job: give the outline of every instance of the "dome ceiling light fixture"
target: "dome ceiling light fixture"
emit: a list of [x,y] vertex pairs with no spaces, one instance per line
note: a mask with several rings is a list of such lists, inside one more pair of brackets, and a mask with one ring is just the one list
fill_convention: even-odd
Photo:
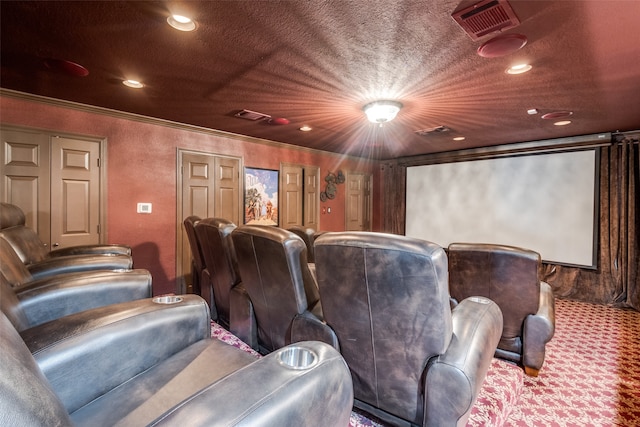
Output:
[[394,119],[402,106],[402,104],[396,101],[381,100],[372,102],[364,106],[363,109],[369,121],[373,123],[376,123],[381,125]]

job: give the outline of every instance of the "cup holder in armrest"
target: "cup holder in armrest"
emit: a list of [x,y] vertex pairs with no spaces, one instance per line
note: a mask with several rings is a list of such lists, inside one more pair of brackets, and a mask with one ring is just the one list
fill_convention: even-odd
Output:
[[299,370],[308,369],[314,366],[318,362],[318,357],[316,353],[308,349],[297,346],[291,346],[281,350],[277,356],[279,363],[288,368]]
[[156,297],[152,299],[153,302],[159,304],[174,304],[179,303],[183,301],[183,298],[179,296],[159,296],[161,297]]

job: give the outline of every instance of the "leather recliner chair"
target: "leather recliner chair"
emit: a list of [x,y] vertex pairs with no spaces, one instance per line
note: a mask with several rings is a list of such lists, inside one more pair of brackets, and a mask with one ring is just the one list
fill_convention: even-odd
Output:
[[89,245],[64,248],[48,252],[46,247],[39,238],[33,229],[26,226],[24,213],[17,206],[5,203],[0,203],[0,240],[4,240],[2,251],[9,245],[20,259],[27,267],[34,278],[41,278],[65,272],[85,271],[100,269],[130,269],[133,265],[130,247],[122,245]]
[[11,242],[15,240],[22,239],[22,243],[17,243],[19,249],[18,253],[22,260],[27,264],[38,262],[51,257],[75,255],[108,254],[131,256],[131,250],[130,246],[121,244],[104,244],[75,246],[48,251],[45,245],[32,228],[26,226],[26,219],[24,213],[18,206],[4,202],[0,204],[0,230],[4,231],[9,228],[20,227],[16,230],[12,230],[8,235],[7,239]]
[[235,252],[231,235],[236,226],[233,222],[220,218],[207,218],[199,221],[195,227],[196,236],[203,253],[204,262],[209,276],[208,280],[209,284],[207,290],[203,290],[214,306],[217,314],[217,322],[225,328],[229,328],[230,318],[230,295],[231,289],[240,283],[240,279]]
[[199,242],[196,236],[195,225],[202,219],[197,216],[190,216],[185,218],[183,222],[192,257],[191,256],[192,264],[191,273],[192,279],[193,293],[201,295],[211,306],[211,301],[207,299],[206,292],[203,294],[202,287],[202,277],[205,266],[202,250]]
[[0,272],[0,308],[7,314],[16,313],[14,318],[21,321],[13,323],[18,332],[74,313],[118,303],[142,299],[151,297],[151,276],[148,271],[140,269],[124,271],[99,271],[80,274],[67,274],[17,287],[12,287],[4,275]]
[[[324,323],[317,285],[310,271],[306,258],[306,246],[302,239],[293,233],[279,227],[244,225],[236,228],[231,234],[236,253],[242,284],[232,289],[230,331],[261,353],[267,353],[299,340],[317,340],[335,345],[335,336]],[[246,318],[240,318],[239,313],[244,313]]]
[[315,239],[316,271],[325,320],[337,336],[340,351],[350,368],[354,385],[355,406],[393,425],[418,426],[465,426],[487,372],[502,329],[502,315],[497,305],[488,299],[480,297],[465,299],[452,311],[449,303],[447,258],[443,249],[433,243],[396,235],[367,232],[328,232]]
[[472,295],[484,296],[496,302],[503,312],[504,326],[495,356],[521,364],[527,375],[537,376],[544,363],[545,345],[553,337],[555,328],[555,300],[550,285],[540,280],[539,275],[541,263],[540,255],[534,251],[505,245],[466,243],[453,243],[448,246],[449,266],[449,287],[454,303]]
[[307,262],[311,263],[315,263],[314,252],[314,240],[316,231],[311,228],[307,228],[300,226],[293,226],[286,229],[292,232],[299,236],[305,243],[307,247]]
[[339,354],[328,345],[317,342],[302,342],[260,359],[210,337],[209,309],[203,299],[193,294],[179,297],[164,297],[128,302],[73,314],[18,333],[4,312],[0,312],[0,425],[58,425],[62,426],[131,425],[183,425],[238,426],[312,425],[331,427],[348,424],[353,395],[347,368]]

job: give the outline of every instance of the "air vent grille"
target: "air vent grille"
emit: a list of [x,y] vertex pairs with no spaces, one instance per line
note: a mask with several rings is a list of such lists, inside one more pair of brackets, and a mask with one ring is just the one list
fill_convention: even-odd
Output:
[[448,132],[452,129],[446,126],[442,125],[440,126],[436,126],[436,127],[419,130],[415,131],[414,133],[420,136],[430,136],[428,135],[443,133]]
[[451,15],[454,19],[472,39],[476,40],[488,34],[512,28],[520,24],[519,20],[509,3],[505,0],[484,0],[471,6],[455,12]]
[[242,110],[235,114],[235,117],[237,117],[245,119],[254,121],[266,119],[271,117],[272,116],[266,114],[244,109],[246,110]]

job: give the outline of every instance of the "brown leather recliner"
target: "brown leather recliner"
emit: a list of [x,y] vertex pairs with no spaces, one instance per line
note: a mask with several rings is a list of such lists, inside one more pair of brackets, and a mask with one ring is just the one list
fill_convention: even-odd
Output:
[[304,340],[316,340],[336,345],[335,336],[324,324],[317,286],[306,260],[306,246],[300,237],[284,229],[276,227],[251,225],[244,225],[236,228],[231,234],[236,253],[242,284],[233,288],[231,299],[231,321],[230,330],[251,346],[263,353],[268,353],[293,342]]
[[533,251],[506,245],[466,243],[453,243],[448,246],[449,266],[449,281],[450,293],[455,302],[473,295],[485,296],[496,302],[503,312],[504,326],[501,338],[495,356],[521,364],[528,375],[537,376],[544,363],[545,345],[553,337],[555,328],[555,300],[550,286],[539,279],[540,255]]
[[201,285],[203,272],[205,268],[205,265],[201,247],[195,233],[195,225],[202,219],[196,215],[190,216],[184,219],[183,224],[189,245],[192,257],[191,258],[192,263],[191,270],[193,293],[199,294],[203,296],[209,305],[211,303],[202,292]]
[[392,425],[415,426],[464,426],[483,383],[502,330],[502,316],[497,305],[488,299],[480,297],[463,300],[452,312],[449,301],[447,257],[443,249],[433,243],[396,235],[367,232],[328,232],[315,239],[316,271],[325,320],[337,335],[340,351],[350,368],[354,385],[355,405]]
[[235,252],[231,235],[236,226],[233,222],[220,218],[207,218],[199,221],[195,227],[196,236],[203,254],[203,258],[207,273],[206,289],[203,285],[203,292],[209,293],[204,299],[211,300],[210,304],[214,305],[217,316],[217,320],[223,327],[228,328],[230,321],[230,295],[231,289],[240,283],[240,279]]

